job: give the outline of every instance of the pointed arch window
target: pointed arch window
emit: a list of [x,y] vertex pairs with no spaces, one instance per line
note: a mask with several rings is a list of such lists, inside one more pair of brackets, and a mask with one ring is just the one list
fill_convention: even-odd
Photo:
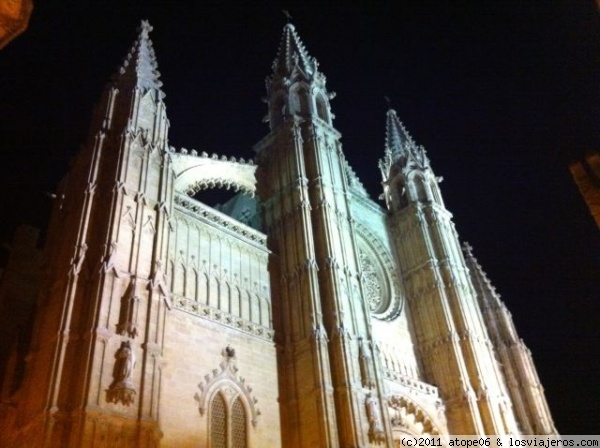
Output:
[[210,444],[210,448],[248,448],[247,439],[248,435],[247,426],[247,415],[242,402],[239,396],[228,406],[222,393],[217,393],[211,402],[210,411],[210,426],[209,430]]
[[294,114],[304,117],[308,117],[310,115],[309,94],[306,87],[302,86],[295,88],[291,95],[292,103],[292,110]]
[[210,429],[210,444],[211,448],[227,448],[227,415],[225,401],[221,394],[216,394],[211,404]]
[[231,444],[232,448],[247,448],[247,423],[246,414],[240,398],[237,398],[232,407],[231,432]]
[[200,415],[207,413],[208,447],[213,448],[248,448],[250,438],[250,423],[254,428],[258,423],[258,419],[261,413],[257,405],[258,400],[251,394],[252,388],[244,379],[238,375],[236,352],[231,346],[227,346],[222,352],[223,360],[220,364],[220,369],[213,369],[211,373],[204,376],[205,380],[198,384],[199,392],[194,395],[194,399],[198,402]]
[[329,116],[326,102],[322,95],[319,95],[316,100],[317,113],[319,118],[328,123],[329,123]]
[[280,126],[286,113],[285,98],[281,96],[277,96],[273,102],[270,118],[271,129],[275,129]]

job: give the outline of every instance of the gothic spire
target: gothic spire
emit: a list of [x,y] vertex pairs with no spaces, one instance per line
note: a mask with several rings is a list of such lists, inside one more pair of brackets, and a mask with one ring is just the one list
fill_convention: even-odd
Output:
[[390,108],[386,115],[386,151],[388,151],[396,158],[401,157],[406,151],[405,147],[408,145],[414,146],[414,142],[402,123],[398,118],[395,110]]
[[426,169],[429,165],[429,161],[422,146],[418,146],[414,141],[397,116],[396,111],[390,108],[387,113],[386,118],[386,141],[385,143],[386,155],[391,158],[391,162],[398,162],[405,168],[412,167],[410,168]]
[[311,57],[306,50],[300,38],[297,33],[293,24],[287,23],[284,28],[277,56],[273,64],[273,73],[287,78],[291,75],[295,67],[298,67],[308,78],[312,78],[317,71],[318,64],[315,58]]
[[118,86],[122,88],[134,89],[136,88],[145,92],[153,88],[160,93],[160,98],[164,98],[164,94],[160,89],[162,83],[159,79],[160,75],[152,42],[149,37],[149,34],[153,29],[147,20],[142,20],[138,30],[138,36],[117,72],[113,77],[113,82]]
[[498,306],[500,303],[500,295],[499,295],[476,258],[474,256],[472,251],[473,249],[469,243],[465,242],[462,247],[466,264],[469,269],[474,287],[480,302],[481,306],[485,308]]

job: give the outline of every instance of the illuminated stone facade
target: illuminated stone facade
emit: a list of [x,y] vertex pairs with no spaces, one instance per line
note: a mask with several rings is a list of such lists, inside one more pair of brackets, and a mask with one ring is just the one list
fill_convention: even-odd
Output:
[[[20,387],[2,408],[2,431],[9,446],[127,447],[131,446],[224,447],[337,447],[396,446],[401,434],[460,434],[555,433],[552,421],[529,352],[517,336],[511,318],[469,249],[465,256],[424,149],[413,141],[391,109],[387,114],[387,136],[380,163],[386,208],[371,199],[344,157],[329,104],[333,97],[315,59],[308,54],[291,23],[286,26],[267,86],[269,133],[255,145],[255,160],[247,161],[171,147],[168,142],[168,121],[148,24],[143,22],[136,42],[96,108],[89,138],[58,189],[46,249],[46,260],[27,372]],[[230,187],[242,193],[216,210],[191,197],[200,189]]]

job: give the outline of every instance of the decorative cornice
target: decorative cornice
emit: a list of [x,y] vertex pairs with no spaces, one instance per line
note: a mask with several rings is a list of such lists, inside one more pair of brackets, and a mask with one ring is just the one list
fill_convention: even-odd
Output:
[[239,317],[215,308],[200,303],[192,299],[177,295],[172,296],[174,308],[200,317],[226,326],[228,327],[268,341],[272,341],[274,337],[274,330],[270,328],[251,322]]
[[397,383],[408,388],[417,393],[427,395],[439,399],[439,389],[432,385],[408,376],[404,375],[400,373],[390,369],[384,368],[384,376],[386,379]]
[[266,235],[194,199],[182,194],[176,194],[175,197],[176,210],[213,225],[224,231],[244,240],[252,245],[260,247],[262,250],[266,250]]
[[220,156],[214,153],[210,155],[205,152],[198,153],[195,149],[190,150],[182,148],[177,152],[171,152],[172,165],[175,175],[175,189],[179,192],[192,195],[201,190],[212,188],[224,188],[242,192],[254,197],[256,189],[256,180],[255,176],[256,166],[252,159],[246,160],[242,158]]
[[[416,423],[421,424],[420,433],[432,435],[440,435],[442,432],[431,416],[421,408],[418,404],[408,397],[398,394],[392,394],[387,397],[387,405],[400,413],[395,416],[391,416],[391,421],[393,426],[400,426],[410,431],[410,421],[413,425]],[[439,399],[436,406],[439,412],[443,415],[444,407]],[[415,419],[406,419],[407,415],[413,415]]]

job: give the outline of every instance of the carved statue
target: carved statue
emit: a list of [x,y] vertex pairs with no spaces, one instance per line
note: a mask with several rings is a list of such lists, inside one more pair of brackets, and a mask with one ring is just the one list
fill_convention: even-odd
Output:
[[369,422],[369,435],[372,441],[379,441],[383,440],[385,435],[384,430],[378,399],[371,394],[368,394],[366,398],[366,405],[367,415]]
[[131,381],[135,364],[135,356],[131,346],[130,341],[124,341],[115,354],[115,364],[113,370],[113,381],[107,391],[107,402],[119,403],[120,402],[126,405],[132,404],[135,398],[136,392]]
[[135,358],[129,341],[124,341],[115,355],[116,361],[113,372],[113,377],[114,379],[113,384],[121,382],[122,383],[128,382],[132,375],[135,362]]
[[374,371],[373,360],[370,354],[369,346],[364,342],[362,338],[359,338],[359,361],[362,383],[363,387],[373,389],[376,387],[376,381]]

